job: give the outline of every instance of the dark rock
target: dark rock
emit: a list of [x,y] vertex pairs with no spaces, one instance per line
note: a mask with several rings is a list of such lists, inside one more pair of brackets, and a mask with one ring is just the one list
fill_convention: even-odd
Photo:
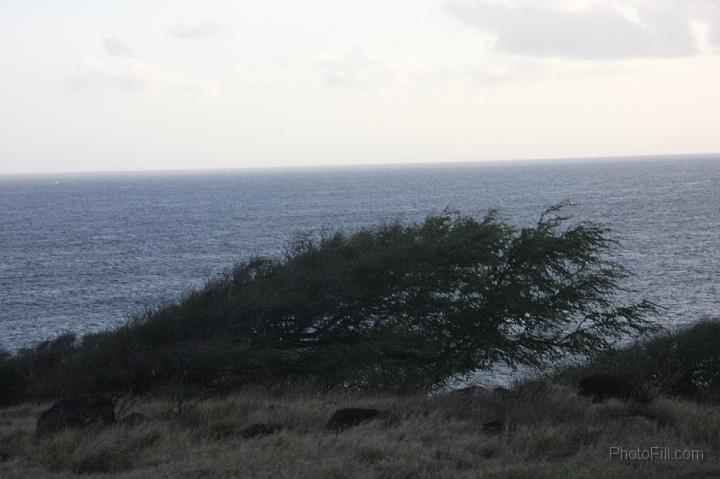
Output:
[[491,459],[498,456],[501,453],[498,447],[494,445],[486,445],[479,450],[479,454],[482,458],[487,459]]
[[637,388],[627,381],[620,378],[608,375],[590,375],[582,378],[579,383],[579,390],[578,394],[582,396],[592,396],[594,404],[600,402],[608,398],[617,398],[626,401],[636,396]]
[[50,408],[41,414],[36,424],[36,435],[43,435],[56,432],[69,427],[80,428],[95,423],[111,424],[115,422],[114,404],[111,398],[95,394],[78,394],[61,399]]
[[373,409],[359,408],[346,408],[337,410],[326,425],[327,430],[335,432],[340,432],[367,422],[377,420],[381,421],[386,425],[393,425],[399,423],[399,418],[390,412]]
[[288,411],[289,409],[287,405],[283,404],[269,404],[266,408],[270,411]]
[[0,463],[6,462],[10,460],[12,457],[13,456],[9,453],[3,450],[0,450]]
[[470,386],[464,388],[455,390],[450,392],[451,395],[456,396],[464,396],[469,397],[482,395],[486,392],[485,388],[478,386]]
[[150,417],[144,414],[136,412],[132,412],[118,421],[120,425],[124,426],[128,428],[134,428],[148,423],[152,420]]
[[486,434],[491,435],[498,435],[502,433],[504,429],[504,422],[501,420],[497,420],[495,421],[487,422],[481,425],[481,431]]
[[238,431],[236,435],[244,439],[250,439],[274,434],[280,431],[282,427],[278,425],[269,425],[261,423],[256,423],[249,426]]

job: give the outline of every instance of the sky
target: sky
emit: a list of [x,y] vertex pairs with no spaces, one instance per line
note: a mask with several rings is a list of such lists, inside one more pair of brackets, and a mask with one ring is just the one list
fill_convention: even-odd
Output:
[[720,2],[713,0],[269,0],[141,0],[0,0],[0,173],[189,169],[472,161],[720,152]]

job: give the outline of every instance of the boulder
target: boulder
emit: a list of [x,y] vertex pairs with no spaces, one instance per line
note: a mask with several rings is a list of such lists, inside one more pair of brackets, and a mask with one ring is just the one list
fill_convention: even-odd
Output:
[[123,417],[123,418],[118,421],[119,424],[128,428],[134,428],[146,424],[151,421],[150,417],[144,414],[137,412],[133,412]]
[[115,423],[114,406],[112,399],[101,395],[93,394],[77,394],[57,401],[53,406],[41,414],[36,424],[36,435],[44,435],[60,431],[66,428],[81,428],[95,423],[110,424]]
[[236,435],[244,439],[250,439],[274,434],[280,431],[282,427],[278,425],[270,425],[262,423],[257,423],[249,426],[238,431]]
[[501,420],[495,420],[497,421],[486,422],[481,425],[481,431],[488,435],[498,435],[502,433],[504,429],[504,422]]
[[374,409],[358,408],[344,408],[336,411],[332,416],[326,426],[327,431],[340,432],[367,422],[378,420],[383,422],[386,425],[396,424],[400,420],[397,416],[389,412]]
[[579,381],[579,390],[578,394],[582,396],[592,396],[594,404],[609,398],[615,398],[627,401],[635,396],[637,388],[627,381],[614,376],[598,374],[584,377]]

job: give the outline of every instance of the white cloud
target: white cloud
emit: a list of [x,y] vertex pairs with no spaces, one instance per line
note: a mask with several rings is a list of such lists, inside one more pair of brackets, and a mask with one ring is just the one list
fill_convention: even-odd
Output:
[[185,39],[205,39],[218,36],[223,33],[224,29],[222,25],[215,21],[207,18],[205,18],[192,25],[189,25],[181,23],[171,29],[171,34],[174,36]]
[[124,92],[137,92],[155,88],[194,89],[200,84],[192,77],[174,69],[147,62],[136,57],[134,50],[124,42],[116,38],[108,37],[103,39],[103,46],[108,57],[86,56],[81,62],[78,73],[67,82],[71,90],[82,90],[94,87],[109,87]]
[[602,60],[635,58],[680,57],[693,55],[699,51],[691,23],[695,4],[704,3],[700,0],[696,3],[680,0],[668,0],[624,2],[554,2],[503,2],[484,0],[447,0],[444,5],[444,10],[469,25],[495,35],[494,47],[497,51],[528,56]]
[[110,87],[126,93],[139,92],[154,88],[165,89],[197,89],[200,85],[196,79],[175,70],[158,65],[145,62],[135,58],[118,58],[106,59],[94,57],[86,57],[81,64],[80,73],[71,79],[69,83],[71,89],[75,90],[93,87]]
[[476,85],[491,86],[531,80],[536,79],[545,75],[547,71],[537,60],[527,59],[503,58],[493,58],[478,62],[464,74]]
[[371,87],[380,85],[389,81],[392,74],[386,66],[374,55],[360,48],[355,48],[340,56],[324,56],[319,63],[325,84],[329,86],[360,86]]
[[327,86],[338,87],[359,87],[370,88],[393,84],[403,84],[428,85],[444,79],[447,75],[443,68],[435,68],[412,57],[407,57],[390,61],[385,60],[366,50],[357,47],[340,56],[325,55],[320,61],[320,68],[323,81]]
[[135,52],[129,45],[122,41],[116,38],[108,37],[103,39],[103,43],[104,47],[106,53],[111,56],[122,57],[131,57],[135,56]]
[[699,10],[698,20],[707,25],[709,31],[708,34],[709,40],[715,47],[720,48],[720,3],[709,3],[709,2],[703,5]]

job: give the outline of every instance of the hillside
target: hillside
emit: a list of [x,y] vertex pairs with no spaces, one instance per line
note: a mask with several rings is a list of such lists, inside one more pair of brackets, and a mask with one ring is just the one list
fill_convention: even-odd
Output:
[[[132,428],[121,426],[67,431],[35,440],[35,421],[45,405],[24,404],[0,410],[0,446],[6,457],[0,464],[0,476],[7,479],[88,477],[139,478],[219,478],[223,477],[258,478],[561,478],[615,479],[630,478],[708,478],[720,476],[717,453],[720,449],[720,408],[662,397],[649,404],[626,403],[613,399],[597,404],[577,395],[573,387],[548,380],[521,384],[508,391],[476,390],[428,397],[418,396],[312,394],[300,391],[275,393],[255,389],[239,392],[223,398],[199,399],[182,404],[182,414],[172,398],[141,399],[122,412],[137,411],[153,417],[148,423]],[[349,406],[362,406],[390,411],[398,416],[399,423],[370,422],[339,433],[325,431],[325,424],[336,409]],[[610,448],[645,449],[655,446],[701,451],[705,460],[623,460],[610,458]],[[255,422],[281,426],[279,433],[244,440],[237,432]]]

